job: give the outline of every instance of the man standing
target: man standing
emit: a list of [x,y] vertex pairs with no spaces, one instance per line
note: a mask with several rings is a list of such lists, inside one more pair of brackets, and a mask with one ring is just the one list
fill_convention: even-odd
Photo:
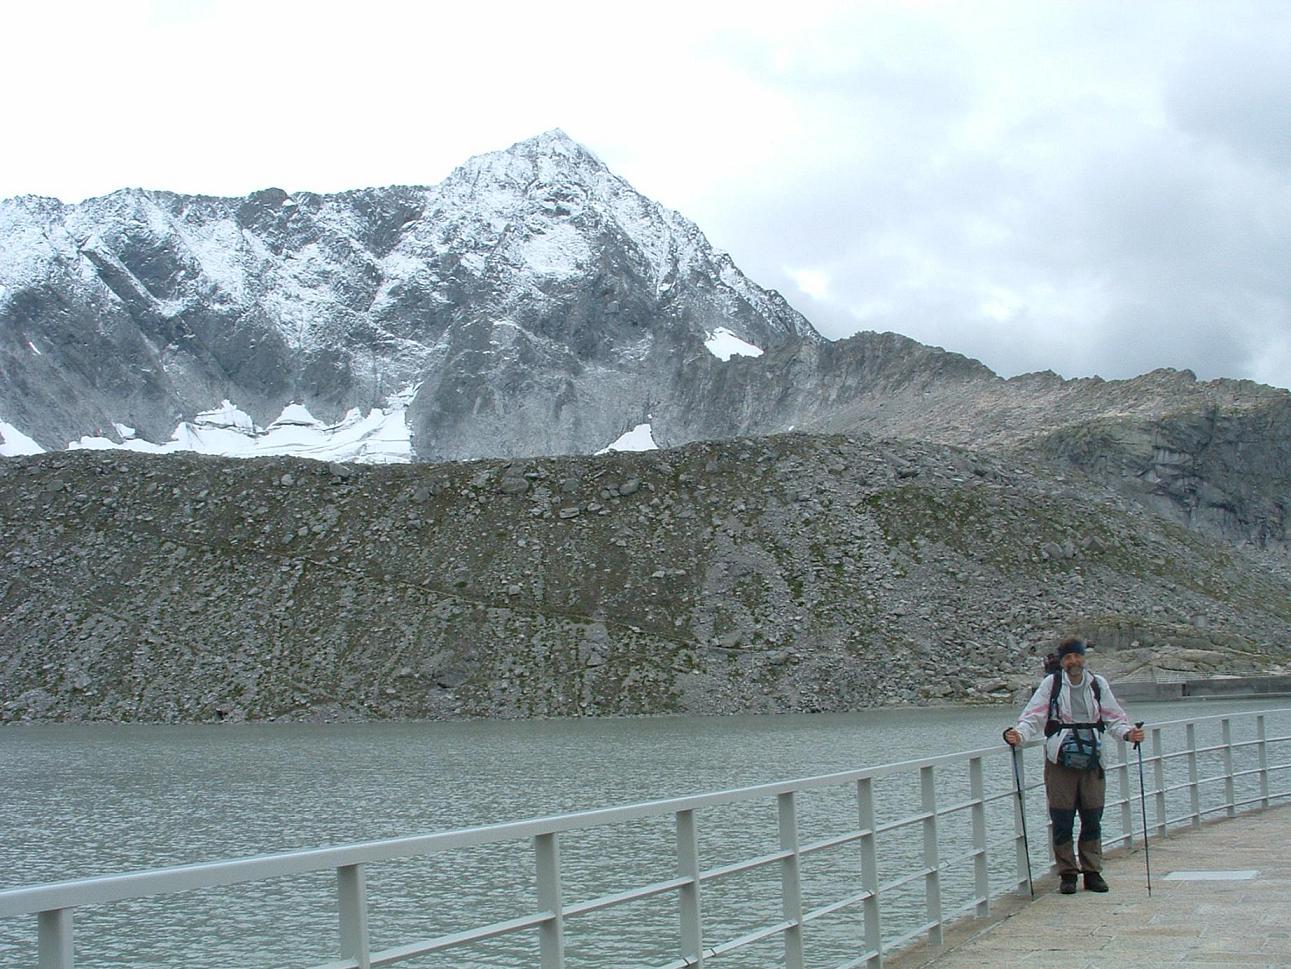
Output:
[[[1046,759],[1044,777],[1053,833],[1054,851],[1063,895],[1077,892],[1077,876],[1083,872],[1086,891],[1106,892],[1110,889],[1102,876],[1101,821],[1105,801],[1107,752],[1102,733],[1137,744],[1143,740],[1143,730],[1132,725],[1114,696],[1106,679],[1086,671],[1086,644],[1078,638],[1064,638],[1057,650],[1061,669],[1044,678],[1019,717],[1017,725],[1004,731],[1004,740],[1015,748],[1043,733]],[[1081,817],[1078,851],[1072,847],[1076,813]]]

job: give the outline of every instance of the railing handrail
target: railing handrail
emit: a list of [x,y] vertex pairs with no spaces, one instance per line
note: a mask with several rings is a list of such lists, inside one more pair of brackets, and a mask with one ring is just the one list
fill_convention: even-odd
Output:
[[[339,894],[342,961],[326,964],[333,969],[365,969],[510,932],[539,929],[545,969],[563,969],[563,920],[620,903],[673,891],[680,892],[683,958],[668,968],[703,965],[700,884],[730,873],[776,863],[782,867],[784,921],[715,947],[714,955],[782,932],[787,967],[802,966],[802,927],[819,916],[857,904],[865,905],[866,955],[845,965],[881,967],[883,951],[924,933],[938,944],[945,920],[970,910],[987,915],[992,895],[987,871],[986,804],[1016,795],[984,792],[984,759],[1012,753],[1010,746],[1000,745],[720,791],[418,835],[115,874],[0,890],[0,916],[37,915],[41,969],[69,969],[72,965],[72,912],[78,907],[334,870]],[[539,883],[539,912],[380,953],[369,952],[365,871],[368,864],[532,838]],[[1265,716],[1291,713],[1288,707],[1178,719],[1149,725],[1157,834],[1181,820],[1199,826],[1202,816],[1222,811],[1232,818],[1238,807],[1291,797],[1291,791],[1271,792],[1269,774],[1291,768],[1291,764],[1269,765],[1267,745],[1291,741],[1291,736],[1267,737]],[[561,898],[558,834],[671,814],[677,826],[679,877],[569,906]],[[699,866],[695,811],[705,808],[774,797],[778,804],[781,851],[705,872]],[[860,842],[863,891],[809,912],[803,911],[798,872],[799,858],[823,849]],[[800,792],[855,786],[860,827],[813,844],[799,845],[795,798]],[[879,883],[874,854],[876,836],[888,830],[917,824],[924,830],[923,867],[895,882]],[[879,894],[923,878],[928,922],[886,944],[879,931]],[[874,820],[873,779],[912,772],[919,778],[921,811],[881,825]],[[975,850],[943,861],[938,858],[938,818],[964,810],[971,812]],[[974,895],[967,907],[942,915],[941,868],[970,861],[974,867]],[[966,802],[937,806],[935,770],[946,765],[968,766],[971,795]],[[1122,834],[1107,845],[1134,842],[1127,744],[1118,742],[1121,796]],[[1008,890],[1025,885],[1023,804],[1020,796],[1014,820],[1019,879]],[[1166,793],[1186,788],[1191,790],[1192,811],[1180,818],[1167,819]],[[1196,756],[1211,751],[1222,754],[1225,771],[1214,778],[1198,778]],[[1187,756],[1191,782],[1166,787],[1165,761]],[[1188,728],[1188,748],[1167,754],[1162,747],[1162,729],[1181,726]],[[1218,746],[1197,747],[1196,726],[1220,720],[1224,737]],[[1225,783],[1223,804],[1201,810],[1198,787],[1220,781]],[[1260,796],[1238,801],[1234,781],[1248,775],[1260,777]],[[1258,768],[1235,771],[1233,750],[1256,747]],[[1232,720],[1254,720],[1257,739],[1233,743]],[[1019,793],[1040,787],[1022,780],[1023,757],[1015,760]]]
[[[1246,711],[1239,711],[1217,714],[1201,717],[1190,717],[1167,721],[1145,723],[1145,728],[1158,729],[1167,727],[1191,724],[1197,724],[1210,721],[1263,716],[1291,711],[1291,708],[1285,707]],[[1204,700],[1209,701],[1220,698],[1185,698],[1189,700]],[[1227,700],[1241,698],[1221,698]]]
[[[727,790],[451,830],[429,834],[351,843],[323,848],[297,849],[235,859],[132,871],[0,890],[0,917],[15,916],[74,905],[95,904],[223,886],[274,877],[305,874],[344,866],[422,856],[442,851],[515,840],[543,834],[567,832],[779,794],[845,785],[859,780],[1001,754],[1011,750],[1005,743],[989,747]],[[1224,719],[1287,712],[1291,707],[1155,722],[1153,728]],[[1043,741],[1033,740],[1027,746],[1039,745]]]
[[73,905],[95,904],[223,886],[273,877],[304,874],[351,865],[423,856],[442,851],[518,840],[543,834],[562,833],[786,793],[833,787],[931,766],[938,766],[1009,752],[1009,746],[1002,744],[985,748],[727,790],[451,830],[439,832],[310,849],[298,849],[242,858],[134,871],[0,890],[0,917],[21,915]]

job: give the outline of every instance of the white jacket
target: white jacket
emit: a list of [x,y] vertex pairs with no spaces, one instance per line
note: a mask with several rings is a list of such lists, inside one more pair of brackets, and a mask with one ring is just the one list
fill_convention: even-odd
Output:
[[[1116,699],[1106,679],[1084,670],[1084,678],[1095,677],[1101,692],[1101,699],[1095,697],[1091,688],[1090,698],[1094,711],[1093,721],[1101,719],[1106,723],[1106,733],[1116,739],[1123,739],[1133,726],[1124,710]],[[1053,684],[1052,675],[1046,675],[1021,713],[1016,728],[1024,742],[1043,737],[1045,725],[1048,719],[1051,690]],[[1065,723],[1075,722],[1072,713],[1071,695],[1073,686],[1063,671],[1063,681],[1058,700],[1058,719]],[[1050,762],[1056,763],[1059,749],[1065,732],[1060,730],[1045,741],[1045,754]],[[1105,768],[1109,765],[1109,744],[1103,742],[1100,746],[1100,765]],[[1089,681],[1083,679],[1075,688],[1079,689]]]

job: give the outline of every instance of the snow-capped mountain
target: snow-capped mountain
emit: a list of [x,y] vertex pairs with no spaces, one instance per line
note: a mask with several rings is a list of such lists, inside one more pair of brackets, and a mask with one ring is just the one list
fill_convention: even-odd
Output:
[[[714,362],[821,338],[779,295],[754,285],[687,220],[642,196],[562,132],[553,131],[466,163],[437,186],[377,189],[325,195],[268,190],[240,200],[124,190],[74,206],[31,196],[0,202],[0,419],[49,450],[80,441],[186,446],[205,415],[229,401],[263,430],[296,405],[326,426],[344,423],[351,409],[407,423],[412,454],[422,458],[599,450],[643,422],[697,357]],[[655,436],[670,444],[687,437],[655,420]],[[116,426],[136,429],[128,439]]]
[[1004,380],[976,361],[886,332],[827,342],[778,294],[753,284],[687,220],[641,195],[563,132],[553,131],[465,162],[437,186],[368,189],[331,195],[266,190],[238,200],[127,189],[74,206],[31,196],[0,202],[0,457],[73,447],[314,457],[375,462],[600,453],[791,430],[878,434],[1041,456],[1073,463],[1181,521],[1261,544],[1286,541],[1291,457],[1291,394],[1241,381],[1198,382],[1190,372],[1156,371],[1128,381],[1064,380],[1049,372]]

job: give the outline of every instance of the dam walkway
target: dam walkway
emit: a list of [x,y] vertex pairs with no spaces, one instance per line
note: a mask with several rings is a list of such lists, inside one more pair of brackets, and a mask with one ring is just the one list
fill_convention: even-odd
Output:
[[1105,873],[1112,890],[1108,895],[1081,891],[1072,897],[1058,894],[1056,879],[1049,875],[1037,884],[1037,899],[1029,904],[1021,898],[1000,904],[990,919],[968,921],[946,928],[943,947],[933,952],[924,942],[888,960],[889,969],[986,969],[1015,966],[1048,969],[1166,969],[1246,966],[1266,969],[1291,966],[1291,854],[1286,847],[1291,837],[1291,806],[1282,806],[1176,833],[1149,845],[1153,893],[1148,894],[1143,850],[1122,851],[1106,862]]

